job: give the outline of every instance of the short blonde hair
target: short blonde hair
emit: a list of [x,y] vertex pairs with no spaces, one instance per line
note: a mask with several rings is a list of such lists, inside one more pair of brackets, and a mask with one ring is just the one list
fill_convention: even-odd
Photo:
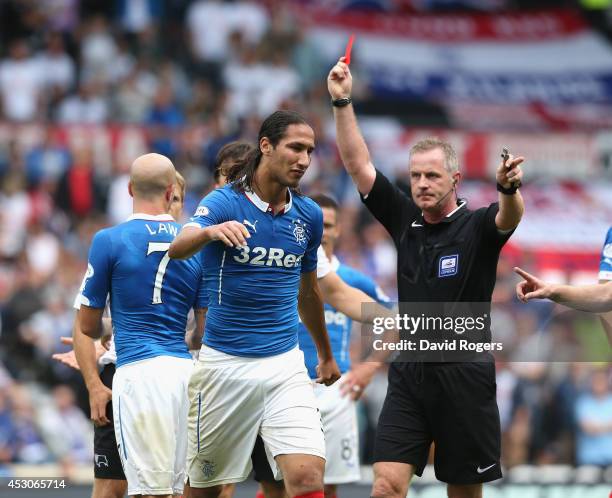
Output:
[[186,190],[186,182],[184,177],[177,171],[176,172],[176,183],[180,189],[182,201],[183,200],[184,202]]
[[459,170],[459,165],[457,155],[451,144],[436,137],[428,137],[428,138],[421,140],[412,146],[410,150],[410,156],[416,153],[426,152],[435,149],[441,149],[445,157],[445,167],[448,172],[452,174]]

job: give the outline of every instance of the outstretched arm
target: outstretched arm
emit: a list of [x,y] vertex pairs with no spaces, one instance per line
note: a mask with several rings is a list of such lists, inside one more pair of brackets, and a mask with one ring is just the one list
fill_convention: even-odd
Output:
[[[340,278],[335,272],[331,271],[318,281],[322,292],[324,301],[329,304],[337,310],[345,314],[352,319],[364,323],[372,323],[375,316],[386,316],[389,310],[379,304],[372,298],[362,291],[349,285]],[[372,303],[365,310],[361,305],[365,303]]]
[[532,299],[549,299],[553,301],[578,310],[597,313],[601,313],[612,311],[612,281],[607,283],[582,286],[573,286],[547,283],[519,268],[514,268],[515,272],[525,279],[516,286],[517,297],[522,301],[527,302]]

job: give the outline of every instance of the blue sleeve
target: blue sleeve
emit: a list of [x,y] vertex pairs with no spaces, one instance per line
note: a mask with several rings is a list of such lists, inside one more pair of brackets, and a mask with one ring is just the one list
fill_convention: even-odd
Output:
[[194,307],[195,309],[208,308],[209,304],[209,291],[206,285],[203,268],[202,267],[201,273],[201,277],[199,283],[198,291],[196,297],[196,301]]
[[361,273],[357,271],[356,276],[357,278],[355,287],[361,290],[379,303],[389,308],[392,307],[390,299],[384,292],[372,279]]
[[223,189],[217,189],[203,198],[196,209],[194,214],[184,226],[197,226],[202,228],[226,222],[233,219],[231,205],[231,200]]
[[101,230],[93,238],[89,253],[87,274],[86,273],[81,294],[81,304],[94,308],[105,308],[107,299],[111,286],[112,262],[112,244],[110,239],[110,235],[107,230]]
[[323,228],[323,222],[322,211],[320,207],[313,203],[313,211],[314,215],[311,230],[311,234],[306,251],[303,258],[301,268],[301,273],[308,273],[316,270],[317,266],[317,250],[321,243]]
[[599,280],[612,280],[612,226],[608,231],[604,245],[602,250],[599,268]]

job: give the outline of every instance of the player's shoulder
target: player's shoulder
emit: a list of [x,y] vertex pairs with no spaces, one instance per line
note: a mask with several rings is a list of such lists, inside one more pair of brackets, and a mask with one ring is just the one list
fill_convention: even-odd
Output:
[[113,241],[121,240],[121,236],[116,225],[115,226],[103,228],[97,231],[92,238],[90,248],[90,256],[97,258],[110,256],[114,253],[113,248],[117,245]]
[[608,230],[605,241],[605,245],[612,244],[612,225]]
[[200,205],[216,205],[226,207],[233,205],[239,201],[242,193],[233,188],[232,184],[230,184],[220,187],[208,193],[201,201]]
[[464,223],[475,223],[477,226],[484,222],[494,223],[495,218],[499,210],[499,203],[496,201],[486,205],[474,209],[470,209],[468,201],[464,199],[460,199],[460,203],[457,209],[457,215],[464,220]]
[[121,233],[122,229],[121,225],[124,223],[112,226],[103,228],[97,231],[94,235],[92,239],[92,243],[96,242],[97,244],[104,243],[108,243],[119,234]]
[[308,215],[314,218],[322,217],[322,210],[320,206],[312,199],[305,195],[293,192],[292,195],[292,202],[297,209],[303,212],[304,215]]
[[214,189],[204,196],[203,200],[212,199],[225,199],[223,200],[237,199],[240,193],[234,189],[232,184],[227,184],[227,185]]

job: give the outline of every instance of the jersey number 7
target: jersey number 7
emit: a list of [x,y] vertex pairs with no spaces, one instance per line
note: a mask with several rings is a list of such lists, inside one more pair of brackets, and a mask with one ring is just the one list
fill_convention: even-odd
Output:
[[168,255],[168,250],[170,246],[170,243],[154,242],[149,242],[148,246],[147,255],[148,256],[153,253],[160,252],[164,253],[158,266],[154,284],[152,304],[162,304],[161,292],[164,276],[170,259]]

